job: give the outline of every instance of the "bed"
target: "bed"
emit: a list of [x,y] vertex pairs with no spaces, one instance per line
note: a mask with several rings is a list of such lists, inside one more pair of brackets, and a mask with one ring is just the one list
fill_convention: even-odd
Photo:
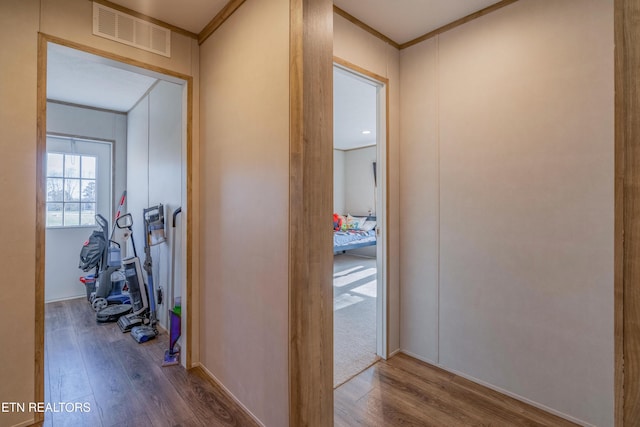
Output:
[[[346,251],[376,245],[376,227],[370,230],[351,229],[340,231],[334,231],[334,254],[343,253]],[[363,216],[355,218],[366,218],[366,221],[376,221],[376,216]]]

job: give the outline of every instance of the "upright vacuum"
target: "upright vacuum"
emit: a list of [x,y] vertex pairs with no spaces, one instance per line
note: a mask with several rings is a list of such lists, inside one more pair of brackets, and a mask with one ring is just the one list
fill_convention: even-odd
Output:
[[144,209],[143,214],[145,229],[145,254],[144,269],[147,274],[147,278],[149,306],[149,323],[145,325],[136,326],[131,329],[131,336],[139,343],[143,343],[153,339],[158,335],[158,331],[156,327],[157,320],[156,315],[156,305],[154,284],[152,267],[151,246],[159,244],[165,241],[163,205],[161,204],[150,208]]
[[165,351],[162,366],[178,365],[180,357],[180,347],[177,342],[181,334],[181,304],[176,302],[175,293],[175,280],[176,250],[176,218],[182,211],[181,206],[173,212],[172,219],[172,237],[171,241],[172,249],[171,266],[170,297],[168,307],[168,315],[170,327],[169,328],[169,349]]

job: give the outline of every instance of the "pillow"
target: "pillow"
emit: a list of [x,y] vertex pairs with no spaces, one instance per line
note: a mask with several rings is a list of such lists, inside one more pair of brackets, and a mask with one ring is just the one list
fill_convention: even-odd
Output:
[[361,227],[361,230],[364,231],[369,231],[374,229],[376,225],[376,221],[368,220],[367,219]]
[[349,229],[358,230],[363,226],[366,221],[366,217],[354,217],[349,214],[348,213],[346,222],[348,230]]

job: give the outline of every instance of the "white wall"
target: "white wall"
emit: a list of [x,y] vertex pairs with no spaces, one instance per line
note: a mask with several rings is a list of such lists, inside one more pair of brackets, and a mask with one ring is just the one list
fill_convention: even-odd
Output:
[[[72,106],[49,102],[47,106],[47,132],[91,139],[104,139],[113,141],[106,153],[110,156],[113,154],[114,159],[108,158],[109,171],[113,160],[113,175],[114,191],[110,182],[106,182],[107,195],[104,191],[99,191],[100,203],[100,213],[111,222],[113,217],[110,208],[116,205],[113,200],[123,191],[126,178],[126,115],[122,114]],[[45,302],[72,298],[86,295],[85,288],[78,280],[80,276],[87,274],[78,269],[78,258],[82,245],[91,234],[92,228],[47,228],[46,233],[45,284]],[[111,180],[111,173],[107,172],[107,179]]]
[[388,267],[388,349],[390,354],[400,348],[400,302],[399,266],[400,234],[399,185],[400,107],[400,72],[399,51],[395,48],[353,24],[339,15],[334,14],[334,55],[378,75],[389,79],[389,121],[388,162],[389,166],[388,187],[388,246],[387,251],[389,260]]
[[334,162],[333,166],[334,176],[334,212],[343,215],[346,213],[345,208],[345,151],[334,149]]
[[345,212],[355,216],[360,216],[367,215],[370,211],[374,214],[376,210],[375,201],[375,190],[373,170],[373,162],[377,161],[377,146],[371,146],[358,149],[345,151],[344,170],[345,168]]
[[[35,308],[33,303],[36,294],[35,283],[36,271],[35,267],[36,243],[35,230],[36,212],[36,85],[37,79],[36,66],[37,48],[36,37],[39,21],[39,0],[7,0],[0,2],[0,37],[6,45],[0,52],[0,126],[3,130],[0,146],[3,154],[0,158],[0,198],[7,207],[0,223],[0,233],[3,242],[0,251],[0,268],[3,274],[0,296],[0,323],[13,326],[0,328],[0,340],[10,344],[11,350],[4,351],[0,368],[0,402],[26,402],[34,400],[34,388]],[[0,414],[0,424],[10,426],[22,423],[27,426],[34,420],[33,414],[14,412]],[[19,183],[20,191],[15,191],[15,183]]]
[[[162,203],[164,207],[166,243],[151,247],[151,255],[153,262],[154,287],[163,289],[165,298],[163,303],[157,306],[157,314],[161,325],[167,328],[167,309],[172,306],[169,296],[169,289],[172,271],[171,266],[172,241],[171,218],[173,211],[181,206],[183,195],[183,136],[182,113],[183,86],[165,81],[159,81],[152,89],[128,114],[128,212],[132,214],[134,219],[134,236],[137,252],[142,264],[144,257],[144,232],[143,209]],[[183,229],[178,229],[176,233],[176,296],[182,295],[182,273],[181,262],[182,258],[180,240]]]
[[206,167],[201,168],[201,217],[206,220],[201,238],[201,310],[203,317],[201,325],[201,362],[252,414],[267,426],[288,426],[288,349],[289,343],[288,310],[289,116],[289,0],[274,0],[266,2],[245,2],[201,47],[201,158]]
[[614,172],[613,4],[596,0],[539,1],[523,0],[401,52],[402,121],[401,174],[402,350],[587,423],[602,426],[613,426],[613,204]]

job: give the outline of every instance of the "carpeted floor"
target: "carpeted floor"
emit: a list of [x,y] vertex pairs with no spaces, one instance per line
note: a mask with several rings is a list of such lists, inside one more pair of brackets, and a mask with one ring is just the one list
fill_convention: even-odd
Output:
[[376,259],[360,257],[347,254],[334,255],[334,387],[341,384],[368,367],[376,361],[376,292],[377,288],[376,277]]

